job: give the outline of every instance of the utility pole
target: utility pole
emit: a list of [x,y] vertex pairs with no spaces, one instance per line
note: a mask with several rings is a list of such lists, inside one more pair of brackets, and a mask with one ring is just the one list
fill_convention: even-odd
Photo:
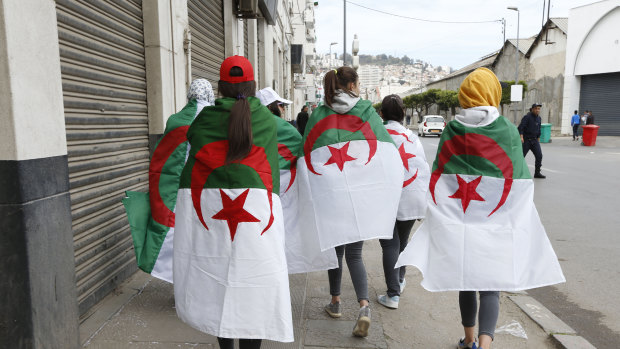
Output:
[[343,0],[344,9],[343,14],[344,12],[344,21],[343,19],[344,26],[343,45],[343,66],[346,66],[346,0]]

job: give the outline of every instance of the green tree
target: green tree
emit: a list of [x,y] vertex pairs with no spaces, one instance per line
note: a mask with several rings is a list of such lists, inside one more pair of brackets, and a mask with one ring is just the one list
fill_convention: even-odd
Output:
[[407,96],[403,99],[403,103],[407,109],[408,108],[415,110],[417,113],[419,118],[421,117],[423,108],[422,99],[422,94],[415,94]]
[[421,102],[424,108],[425,112],[425,114],[428,114],[428,111],[430,107],[438,102],[441,91],[440,89],[430,89],[422,93],[422,100]]
[[436,103],[438,106],[440,111],[445,111],[447,116],[447,111],[450,110],[454,116],[455,112],[455,107],[459,106],[458,95],[458,91],[448,90],[442,90],[437,93],[438,98]]

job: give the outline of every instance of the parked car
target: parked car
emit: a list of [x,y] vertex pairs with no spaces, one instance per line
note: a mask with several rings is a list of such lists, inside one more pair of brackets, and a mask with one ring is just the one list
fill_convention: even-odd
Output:
[[426,115],[418,125],[418,135],[423,137],[427,135],[436,135],[440,136],[442,133],[446,125],[445,119],[439,115]]

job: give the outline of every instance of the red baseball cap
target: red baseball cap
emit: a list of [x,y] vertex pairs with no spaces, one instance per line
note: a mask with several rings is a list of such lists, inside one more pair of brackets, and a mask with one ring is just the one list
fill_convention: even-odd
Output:
[[[249,60],[242,56],[235,55],[227,58],[222,62],[220,70],[220,80],[231,83],[238,83],[250,81],[254,80],[253,68]],[[241,76],[230,76],[230,69],[236,66],[242,69],[243,75]]]

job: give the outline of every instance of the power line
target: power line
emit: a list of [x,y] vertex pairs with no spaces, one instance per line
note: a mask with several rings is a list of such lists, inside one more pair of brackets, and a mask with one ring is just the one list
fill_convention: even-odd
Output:
[[413,20],[425,22],[439,23],[450,24],[474,24],[489,23],[502,22],[502,19],[482,21],[450,21],[432,20],[412,17],[391,13],[384,11],[376,9],[371,8],[348,0],[346,2],[359,7],[372,11],[392,16]]

